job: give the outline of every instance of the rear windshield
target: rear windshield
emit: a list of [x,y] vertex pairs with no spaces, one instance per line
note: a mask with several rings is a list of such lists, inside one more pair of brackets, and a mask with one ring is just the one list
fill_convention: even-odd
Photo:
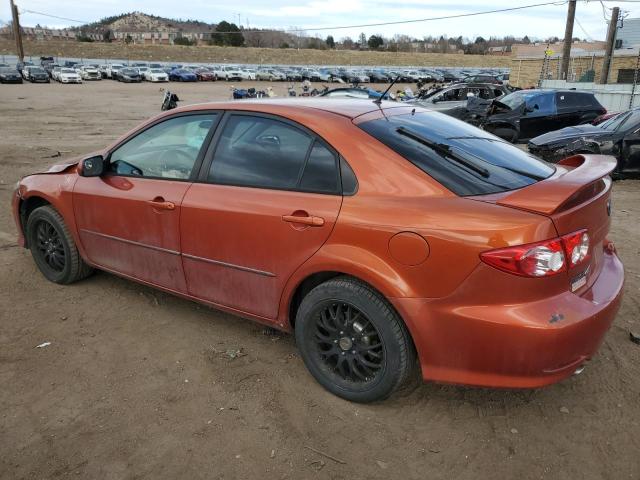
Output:
[[364,122],[357,126],[402,156],[450,190],[460,196],[478,195],[501,192],[525,187],[552,175],[555,170],[546,163],[510,144],[484,131],[448,116],[434,111],[392,116]]

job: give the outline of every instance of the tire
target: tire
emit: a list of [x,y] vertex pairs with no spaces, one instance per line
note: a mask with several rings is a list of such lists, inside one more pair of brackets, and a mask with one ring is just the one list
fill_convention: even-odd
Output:
[[349,401],[366,403],[385,399],[400,387],[409,377],[416,363],[415,349],[405,325],[384,297],[367,285],[353,278],[344,276],[332,279],[314,288],[303,299],[296,315],[295,338],[305,365],[317,381],[330,392]]
[[[29,215],[26,226],[26,234],[32,255],[37,266],[45,278],[55,283],[62,284],[70,284],[85,278],[93,273],[93,268],[86,264],[80,255],[73,239],[61,215],[52,206],[43,206],[36,209]],[[48,257],[45,248],[50,252]]]

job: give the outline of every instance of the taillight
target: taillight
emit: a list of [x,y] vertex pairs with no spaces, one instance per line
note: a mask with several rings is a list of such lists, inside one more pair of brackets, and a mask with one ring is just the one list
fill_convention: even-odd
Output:
[[482,253],[481,256],[482,261],[501,270],[521,276],[536,277],[551,276],[565,270],[565,261],[564,250],[560,239],[547,240],[548,241],[494,250]]
[[565,247],[565,253],[569,263],[568,267],[571,268],[583,262],[588,259],[590,254],[589,247],[589,236],[586,230],[582,230],[563,236],[562,240]]
[[481,253],[480,257],[482,261],[505,272],[528,277],[542,277],[555,275],[579,264],[589,258],[589,236],[585,229],[559,238],[535,243],[493,250]]

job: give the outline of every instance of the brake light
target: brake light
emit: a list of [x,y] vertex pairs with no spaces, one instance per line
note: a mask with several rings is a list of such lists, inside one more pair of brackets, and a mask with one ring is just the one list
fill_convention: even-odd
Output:
[[589,236],[586,230],[582,230],[566,235],[561,238],[565,247],[565,253],[569,263],[568,267],[571,268],[587,260],[590,256],[589,247]]
[[483,262],[505,272],[527,277],[542,277],[555,275],[586,261],[589,257],[589,237],[586,230],[581,230],[562,237],[545,241],[517,246],[498,249],[481,253],[480,257]]
[[560,238],[542,242],[494,250],[482,253],[481,258],[484,262],[506,272],[522,276],[533,277],[541,277],[554,275],[566,269],[564,251]]

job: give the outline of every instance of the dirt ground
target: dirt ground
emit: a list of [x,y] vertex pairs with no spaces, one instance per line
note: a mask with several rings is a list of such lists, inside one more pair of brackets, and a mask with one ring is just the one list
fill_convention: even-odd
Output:
[[[541,390],[507,391],[416,383],[384,403],[365,406],[349,403],[326,393],[307,373],[290,336],[270,335],[260,326],[101,272],[85,281],[65,287],[49,283],[38,273],[28,251],[17,247],[9,203],[14,184],[21,177],[57,160],[50,157],[59,151],[65,156],[88,152],[105,145],[158,110],[162,94],[156,84],[126,85],[106,81],[83,85],[0,85],[0,362],[0,478],[205,479],[387,479],[640,479],[640,346],[629,341],[629,330],[640,331],[640,221],[640,181],[615,182],[612,236],[626,265],[627,278],[623,305],[598,354],[581,375]],[[228,83],[171,85],[186,104],[229,97]],[[45,348],[34,348],[44,342],[52,342]]]

